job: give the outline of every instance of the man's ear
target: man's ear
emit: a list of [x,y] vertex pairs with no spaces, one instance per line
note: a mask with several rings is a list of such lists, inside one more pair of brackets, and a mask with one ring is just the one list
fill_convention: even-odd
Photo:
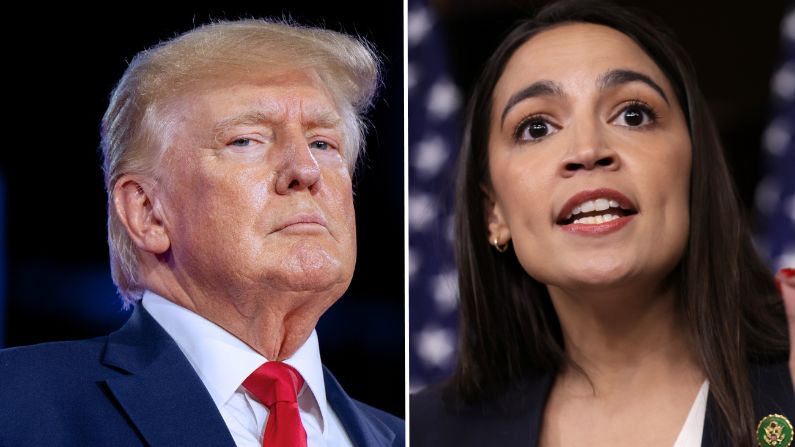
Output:
[[161,208],[153,195],[154,189],[152,182],[141,176],[126,174],[118,179],[113,188],[113,206],[121,222],[125,227],[132,240],[139,249],[155,254],[162,254],[170,248],[170,241],[165,228]]
[[511,238],[511,233],[503,210],[492,188],[485,185],[481,185],[481,189],[484,194],[484,208],[489,231],[488,238],[489,243],[493,245],[505,245]]

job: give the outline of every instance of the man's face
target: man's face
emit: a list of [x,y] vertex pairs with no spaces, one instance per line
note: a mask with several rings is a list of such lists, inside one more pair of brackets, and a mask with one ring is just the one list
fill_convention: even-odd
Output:
[[174,120],[173,131],[164,142],[166,153],[162,166],[160,198],[170,246],[167,261],[180,282],[204,293],[232,296],[250,296],[252,292],[265,297],[271,292],[310,292],[322,295],[330,304],[343,293],[350,283],[356,258],[355,219],[352,196],[351,174],[346,163],[346,153],[354,149],[344,145],[343,125],[337,108],[316,73],[309,71],[291,71],[286,73],[239,77],[194,90],[172,103],[167,115]]

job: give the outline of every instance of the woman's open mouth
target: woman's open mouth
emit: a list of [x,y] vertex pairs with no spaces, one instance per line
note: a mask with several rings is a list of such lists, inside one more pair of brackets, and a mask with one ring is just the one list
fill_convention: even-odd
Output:
[[636,205],[624,195],[616,190],[605,188],[600,188],[593,190],[583,191],[572,196],[561,209],[556,223],[562,226],[567,231],[578,233],[599,234],[614,231],[622,227],[631,220],[638,212]]
[[557,222],[562,225],[577,224],[596,225],[605,223],[627,216],[637,214],[635,210],[631,208],[627,209],[622,207],[617,200],[602,197],[594,200],[588,200],[579,204],[562,220]]

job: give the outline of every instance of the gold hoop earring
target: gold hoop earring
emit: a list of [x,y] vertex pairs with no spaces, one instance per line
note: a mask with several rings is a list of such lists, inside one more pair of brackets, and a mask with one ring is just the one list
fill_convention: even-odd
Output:
[[498,240],[496,237],[492,240],[492,244],[499,253],[503,253],[507,250],[508,246],[508,242],[504,243],[505,244],[500,245]]

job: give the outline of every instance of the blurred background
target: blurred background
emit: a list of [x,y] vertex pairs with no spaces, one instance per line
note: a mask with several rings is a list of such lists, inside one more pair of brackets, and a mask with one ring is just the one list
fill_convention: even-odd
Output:
[[347,293],[321,320],[318,327],[323,360],[351,396],[398,415],[404,415],[404,323],[403,132],[403,6],[399,0],[347,6],[318,1],[294,0],[282,2],[258,2],[256,7],[195,8],[147,8],[137,3],[126,8],[100,4],[89,10],[70,4],[56,7],[22,6],[6,19],[6,62],[8,118],[4,126],[7,138],[0,165],[0,348],[50,341],[91,337],[105,334],[119,327],[128,317],[110,279],[106,238],[106,202],[99,156],[99,124],[113,87],[135,53],[213,19],[233,19],[243,17],[291,17],[300,23],[325,27],[361,36],[374,43],[384,60],[384,85],[372,114],[365,159],[355,181],[359,252],[355,276]]
[[[410,387],[413,392],[431,383],[438,383],[449,375],[455,360],[457,305],[456,273],[450,246],[452,176],[461,129],[462,107],[486,59],[517,20],[531,14],[550,1],[514,0],[408,0],[408,23],[409,149],[409,305]],[[750,3],[715,0],[621,0],[613,3],[643,9],[658,17],[671,28],[693,60],[703,90],[715,116],[748,220],[754,223],[757,245],[775,270],[782,265],[795,265],[795,66],[795,16],[792,2],[779,0]]]

